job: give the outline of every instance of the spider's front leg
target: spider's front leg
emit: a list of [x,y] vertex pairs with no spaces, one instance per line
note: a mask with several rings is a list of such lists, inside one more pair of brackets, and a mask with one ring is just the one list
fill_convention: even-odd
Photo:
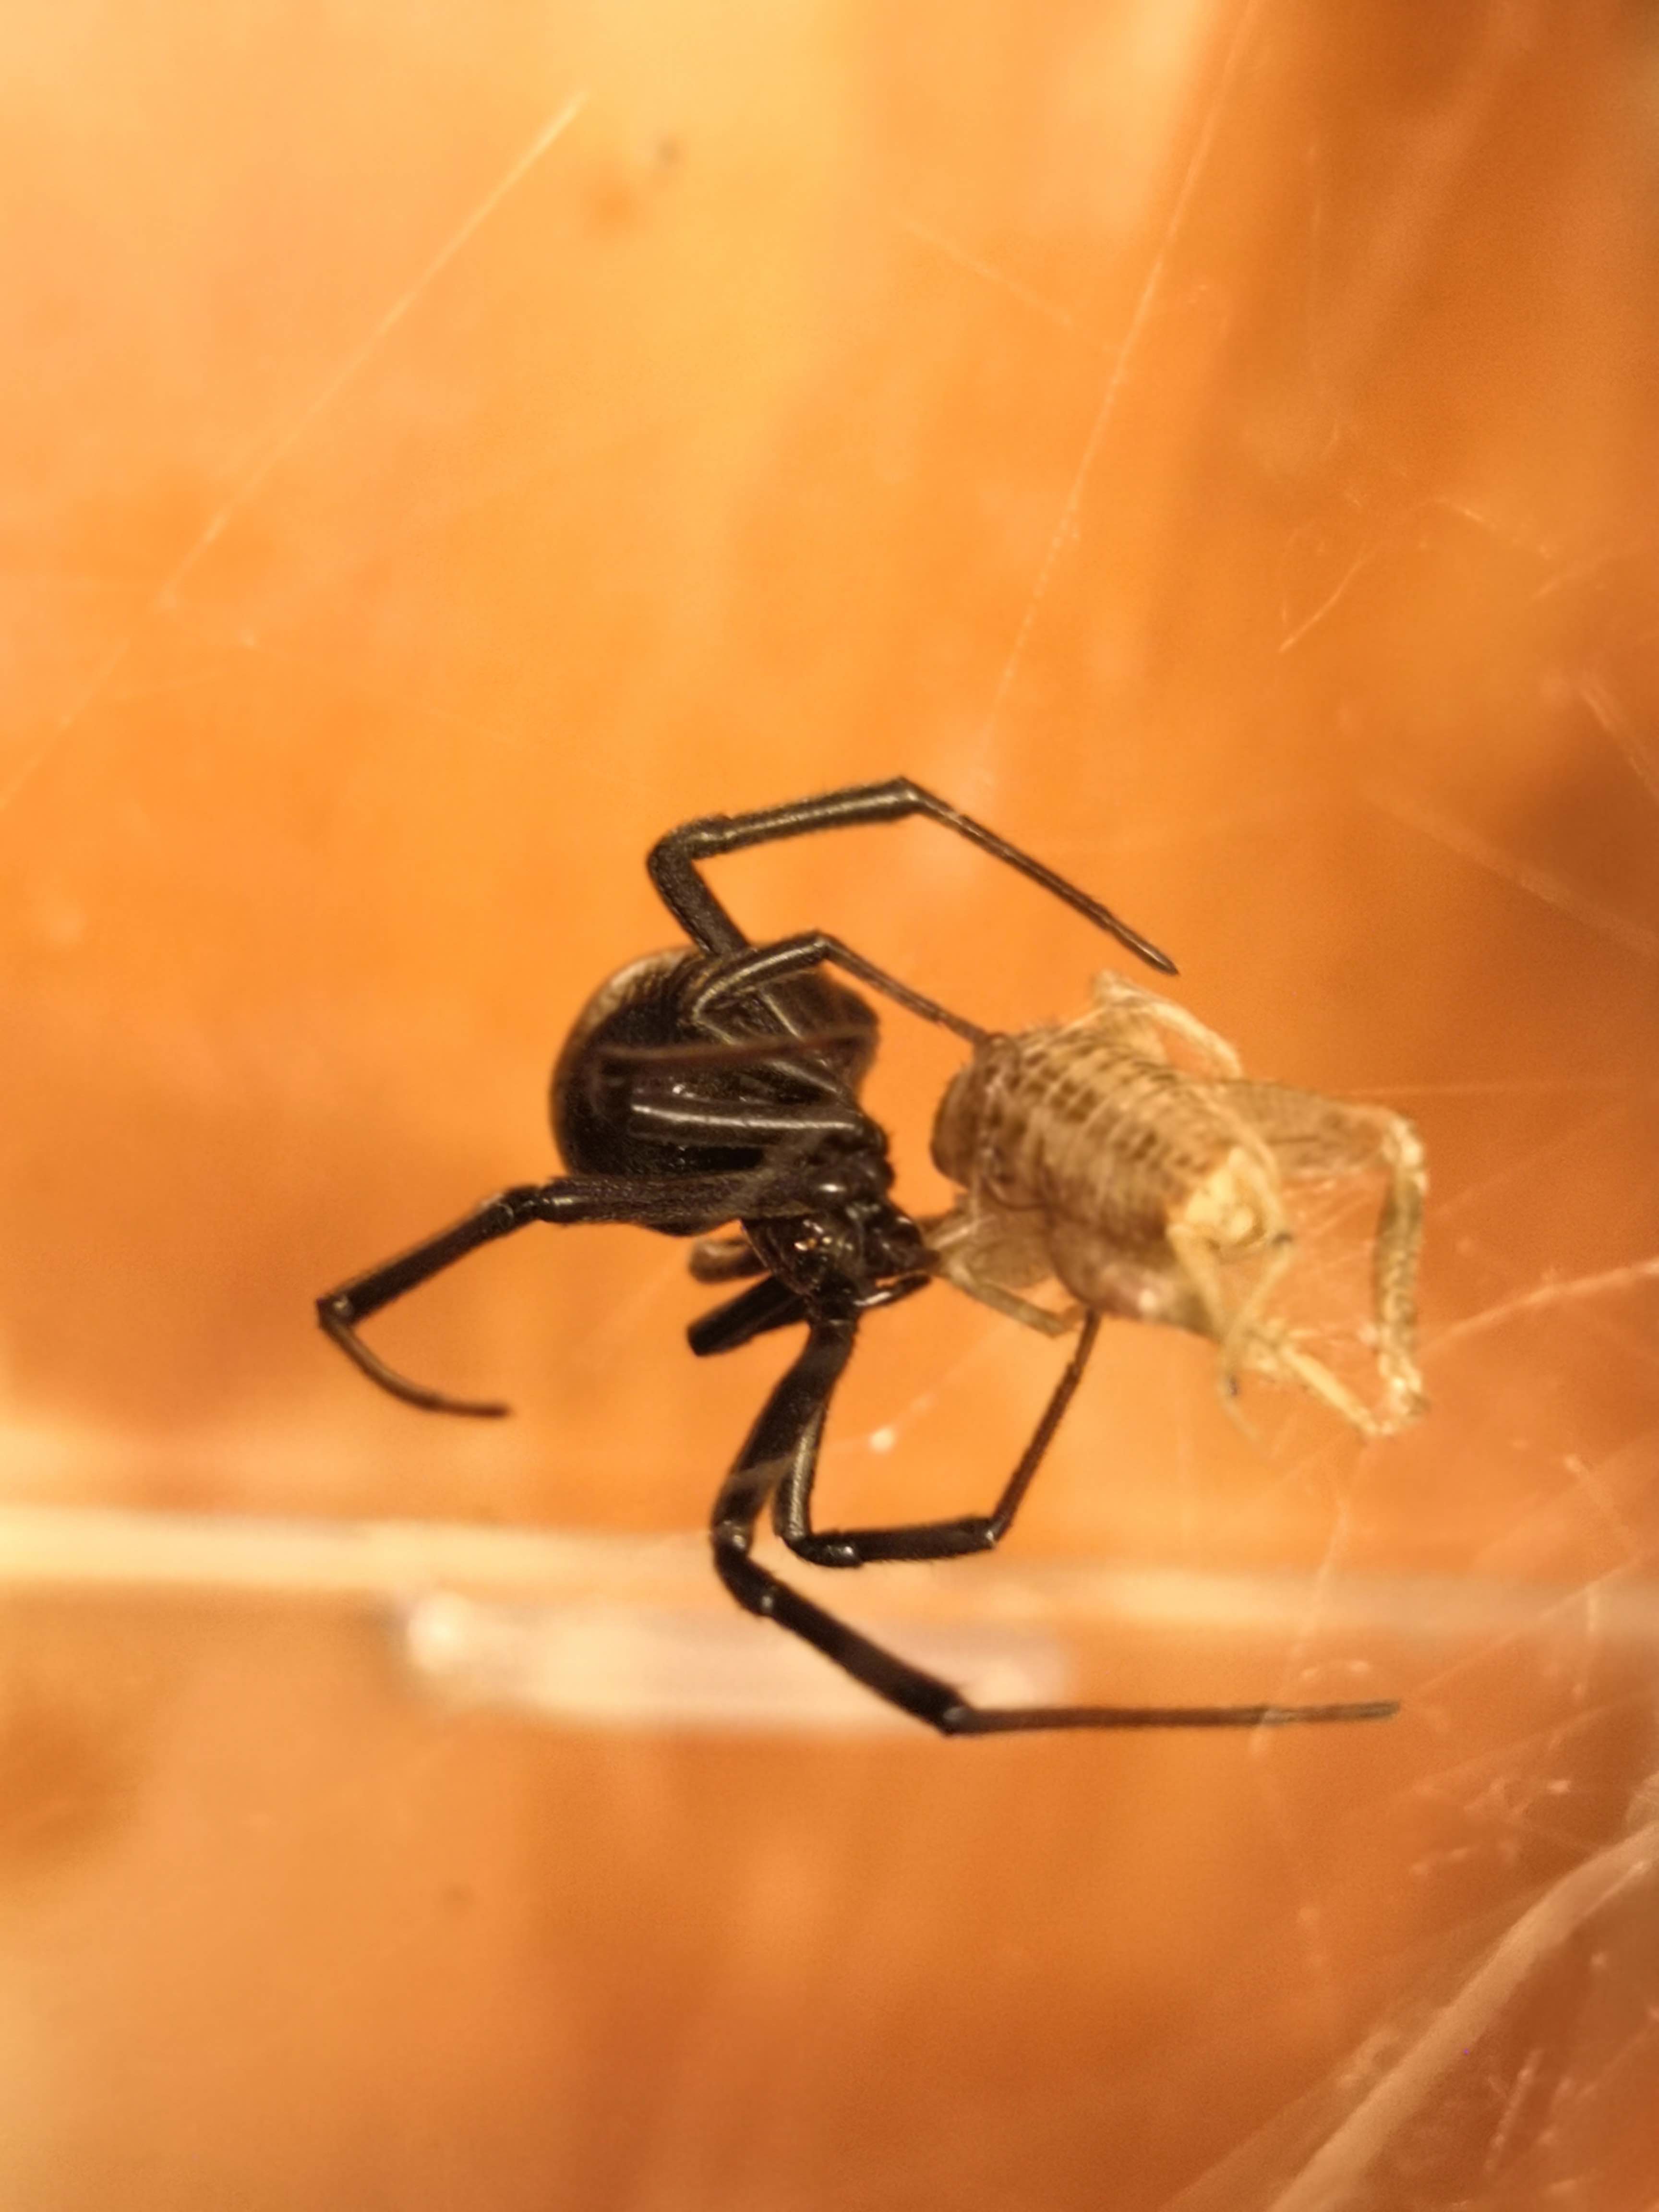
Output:
[[687,823],[662,837],[648,856],[647,867],[664,902],[696,943],[710,953],[739,951],[748,941],[702,879],[700,862],[733,851],[832,829],[869,825],[921,817],[946,828],[1030,879],[1109,933],[1149,965],[1173,975],[1175,963],[1103,904],[992,830],[904,776],[878,783],[850,787],[807,799],[737,816],[713,816]]
[[[945,1735],[971,1735],[1070,1729],[1240,1727],[1387,1717],[1398,1709],[1392,1702],[1314,1706],[1256,1705],[1162,1708],[1091,1706],[988,1708],[975,1706],[954,1685],[910,1663],[801,1595],[752,1557],[754,1528],[770,1499],[784,1491],[802,1500],[810,1494],[829,1405],[855,1344],[857,1315],[822,1313],[813,1316],[805,1346],[772,1392],[736,1464],[719,1492],[710,1525],[714,1561],[720,1577],[740,1606],[799,1636],[879,1698]],[[1028,1480],[1082,1369],[1076,1356],[1021,1464]],[[938,1557],[951,1553],[909,1549],[881,1553],[871,1548],[863,1556]],[[912,1537],[921,1531],[844,1533]]]

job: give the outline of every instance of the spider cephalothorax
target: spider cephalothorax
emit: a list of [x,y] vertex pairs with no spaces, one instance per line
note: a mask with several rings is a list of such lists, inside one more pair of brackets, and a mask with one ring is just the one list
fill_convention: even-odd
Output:
[[649,854],[652,879],[690,944],[634,962],[601,987],[578,1018],[553,1073],[552,1119],[568,1175],[501,1191],[456,1224],[319,1299],[321,1326],[368,1375],[398,1396],[429,1410],[496,1415],[500,1404],[457,1400],[398,1376],[357,1335],[360,1322],[470,1252],[532,1222],[626,1222],[693,1239],[692,1271],[702,1281],[749,1283],[691,1326],[690,1344],[702,1357],[728,1352],[772,1329],[805,1324],[806,1340],[769,1395],[716,1499],[710,1525],[716,1571],[741,1606],[792,1631],[896,1707],[951,1735],[1070,1727],[1220,1726],[1382,1717],[1393,1705],[982,1708],[809,1601],[753,1556],[754,1529],[765,1510],[790,1552],[815,1565],[848,1569],[881,1560],[939,1560],[993,1548],[1006,1533],[1082,1375],[1099,1328],[1100,1308],[1083,1315],[1078,1343],[1031,1440],[992,1510],[934,1522],[823,1531],[811,1522],[812,1492],[825,1416],[865,1316],[950,1273],[980,1296],[1003,1291],[981,1248],[974,1262],[893,1203],[886,1135],[859,1102],[878,1038],[874,1012],[830,967],[965,1039],[980,1060],[998,1041],[822,932],[753,945],[703,882],[701,862],[734,849],[817,831],[921,816],[943,825],[1035,881],[1156,969],[1173,964],[1101,903],[908,779],[894,779],[748,815],[707,817],[670,833]]

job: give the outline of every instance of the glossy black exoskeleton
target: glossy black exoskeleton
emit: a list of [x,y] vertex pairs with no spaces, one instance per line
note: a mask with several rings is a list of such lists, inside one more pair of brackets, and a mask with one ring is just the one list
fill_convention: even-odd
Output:
[[739,1604],[798,1634],[878,1696],[948,1735],[1065,1728],[1218,1726],[1380,1717],[1392,1705],[978,1708],[951,1684],[907,1662],[801,1595],[753,1556],[754,1528],[766,1508],[789,1551],[820,1567],[948,1559],[994,1548],[1006,1532],[1081,1378],[1100,1324],[1091,1314],[1029,1444],[992,1510],[933,1522],[821,1531],[811,1523],[812,1487],[827,1412],[866,1314],[921,1290],[936,1271],[920,1224],[894,1201],[887,1135],[859,1102],[878,1036],[874,1012],[831,968],[978,1046],[988,1034],[877,967],[837,939],[817,931],[754,945],[702,880],[702,863],[726,852],[814,832],[924,816],[1037,882],[1151,965],[1172,973],[1173,963],[1089,895],[908,779],[892,779],[753,813],[694,821],[663,837],[647,860],[653,884],[690,945],[638,959],[603,985],[578,1018],[553,1073],[552,1121],[568,1175],[502,1191],[448,1229],[320,1298],[320,1325],[368,1375],[395,1395],[426,1410],[496,1416],[505,1406],[455,1399],[410,1382],[386,1365],[356,1334],[360,1322],[469,1253],[530,1223],[626,1222],[693,1239],[692,1273],[709,1283],[748,1279],[747,1286],[692,1324],[689,1340],[701,1357],[730,1352],[775,1328],[804,1323],[806,1341],[772,1391],[715,1503],[710,1528],[717,1572]]

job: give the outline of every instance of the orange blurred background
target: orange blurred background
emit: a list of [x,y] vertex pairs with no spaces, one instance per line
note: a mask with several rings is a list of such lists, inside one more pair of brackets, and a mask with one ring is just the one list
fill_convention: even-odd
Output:
[[[0,729],[0,957],[9,1093],[0,1159],[4,1507],[0,1510],[0,2036],[15,2093],[0,2140],[0,2197],[20,2212],[211,2206],[765,2208],[1651,2205],[1659,2052],[1650,1831],[1659,1455],[1659,788],[1653,540],[1659,40],[1635,6],[1129,0],[1034,9],[724,5],[268,11],[31,11],[3,31],[6,691]],[[544,1086],[559,1038],[599,979],[672,935],[641,862],[668,825],[902,770],[931,784],[1103,896],[1179,959],[1182,997],[1261,1074],[1400,1106],[1424,1131],[1434,1181],[1422,1299],[1429,1421],[1376,1448],[1267,1389],[1230,1423],[1203,1344],[1114,1328],[1006,1558],[910,1578],[909,1608],[992,1617],[1025,1568],[1080,1595],[1069,1629],[1114,1698],[1402,1696],[1387,1729],[942,1744],[915,1732],[606,1726],[432,1695],[382,1605],[94,1583],[76,1531],[362,1521],[637,1535],[695,1530],[787,1346],[692,1362],[683,1249],[622,1230],[518,1239],[438,1282],[373,1331],[407,1371],[519,1406],[488,1431],[424,1419],[368,1389],[312,1327],[314,1296],[507,1183],[553,1172]],[[757,937],[821,923],[981,1023],[1012,1027],[1081,1008],[1102,946],[1073,915],[922,824],[746,855],[720,882]],[[1053,1379],[1054,1349],[940,1290],[871,1325],[825,1455],[828,1517],[927,1516],[989,1500]],[[957,1048],[894,1017],[872,1092],[918,1208],[939,1202],[926,1131]],[[1290,1592],[1259,1620],[1160,1617],[1171,1571],[1189,1588]]]

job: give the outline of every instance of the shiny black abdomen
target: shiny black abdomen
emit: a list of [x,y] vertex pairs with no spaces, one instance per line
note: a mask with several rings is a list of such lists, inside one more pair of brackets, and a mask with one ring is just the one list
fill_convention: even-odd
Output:
[[[757,1142],[726,1146],[683,1144],[641,1135],[629,1126],[629,1096],[635,1085],[731,1105],[799,1106],[818,1095],[806,1079],[776,1062],[673,1062],[673,1047],[706,1047],[775,1032],[764,1005],[750,995],[722,1001],[716,1023],[693,1021],[689,1012],[690,996],[709,964],[706,955],[672,951],[644,956],[607,980],[578,1016],[553,1070],[549,1105],[561,1156],[572,1174],[636,1178],[726,1174],[759,1167],[768,1155]],[[877,1017],[858,994],[818,969],[771,986],[771,995],[801,1034],[836,1033],[821,1050],[854,1099],[875,1054]],[[618,1048],[664,1053],[660,1064],[611,1059]],[[669,1233],[695,1233],[698,1225]]]

